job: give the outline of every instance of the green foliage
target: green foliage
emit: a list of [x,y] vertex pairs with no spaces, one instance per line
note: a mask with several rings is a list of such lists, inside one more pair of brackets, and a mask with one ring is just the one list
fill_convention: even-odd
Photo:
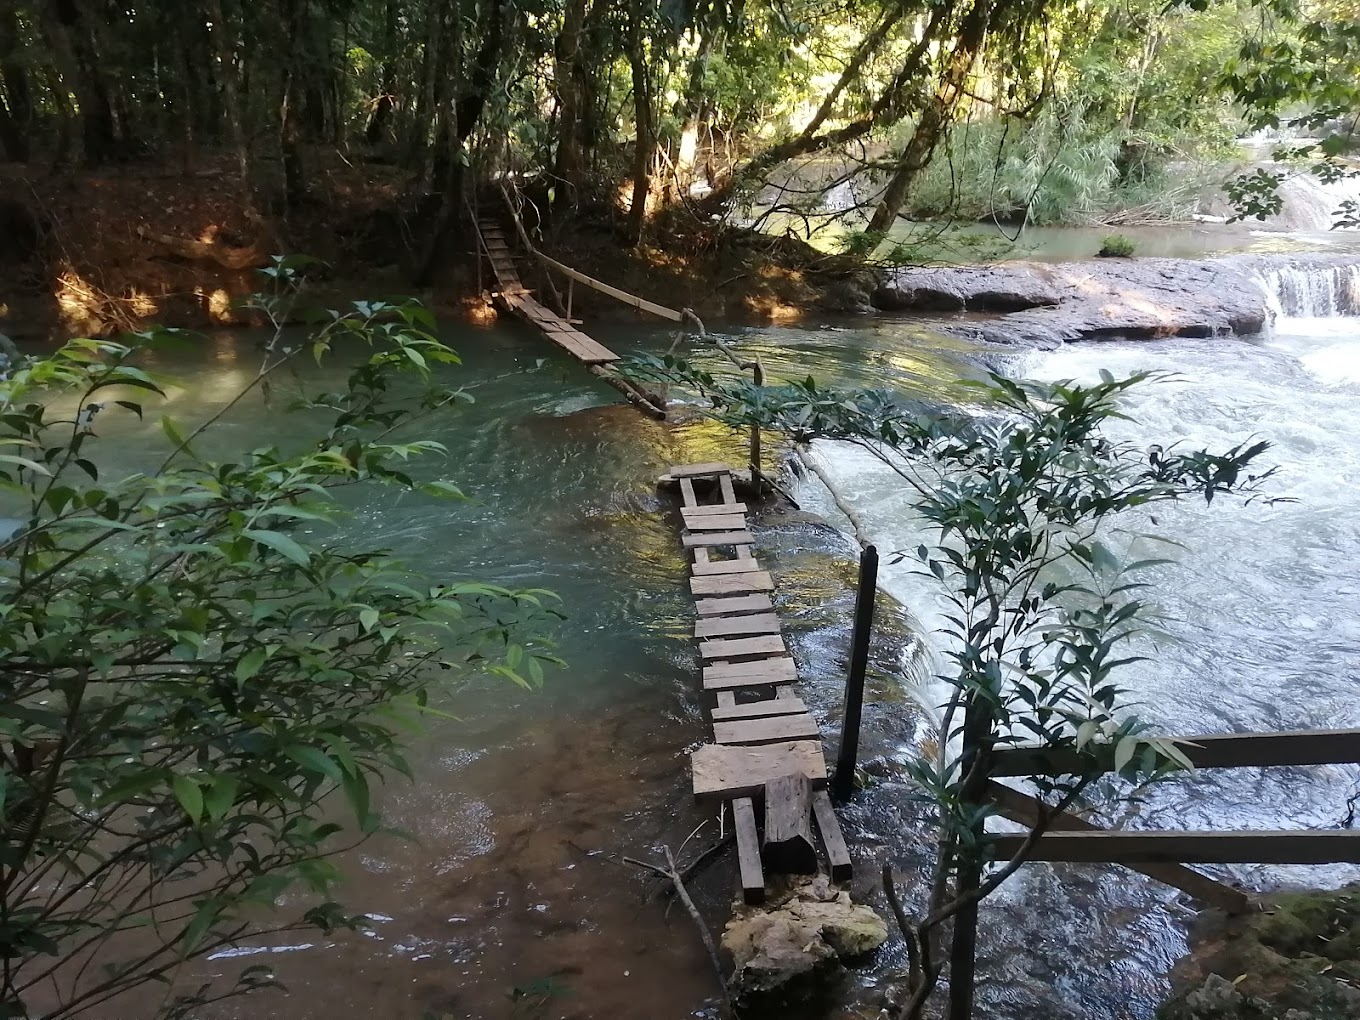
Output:
[[[196,424],[160,417],[169,452],[138,473],[113,478],[101,467],[99,425],[109,415],[150,415],[167,382],[142,367],[143,354],[180,339],[163,329],[107,340],[73,339],[50,356],[11,367],[0,388],[0,488],[17,526],[0,543],[0,687],[0,954],[4,959],[3,1016],[21,1016],[36,996],[50,1018],[74,1015],[144,981],[167,979],[182,963],[261,927],[330,929],[363,925],[334,899],[339,876],[327,855],[379,829],[372,786],[392,773],[409,773],[401,742],[436,691],[485,669],[531,687],[551,658],[536,637],[550,615],[543,592],[509,589],[469,578],[424,579],[372,546],[337,533],[339,489],[371,485],[457,498],[451,482],[418,480],[411,465],[443,451],[438,442],[398,436],[422,415],[463,399],[437,381],[434,369],[458,360],[432,333],[433,317],[416,303],[359,302],[325,315],[304,343],[278,331],[264,349],[258,372],[226,407],[273,388],[307,362],[343,346],[352,362],[345,386],[332,393],[299,392],[297,441],[209,459],[200,440],[225,412]],[[287,287],[299,273],[296,261],[278,259],[268,273]],[[281,323],[290,295],[256,302]],[[237,990],[258,986],[266,977],[257,967],[243,976]],[[224,991],[216,986],[187,996],[185,1009]]]
[[1098,257],[1130,258],[1136,253],[1136,245],[1134,241],[1125,235],[1114,233],[1105,236],[1102,240],[1101,248],[1097,252]]

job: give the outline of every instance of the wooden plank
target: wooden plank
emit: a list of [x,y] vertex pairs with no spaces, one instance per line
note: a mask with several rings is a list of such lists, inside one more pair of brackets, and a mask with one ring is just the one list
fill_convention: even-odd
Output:
[[696,621],[694,636],[699,639],[745,635],[780,634],[780,621],[775,614],[763,614],[746,616],[705,618]]
[[701,659],[731,659],[754,656],[782,656],[788,654],[782,638],[778,634],[764,636],[727,639],[715,639],[701,642],[699,648]]
[[755,594],[724,598],[702,598],[695,600],[696,611],[699,616],[717,616],[750,613],[771,612],[774,607],[769,595]]
[[[1221,734],[1168,738],[1184,742],[1182,748],[1196,768],[1218,768],[1248,766],[1267,767],[1277,766],[1360,763],[1360,729],[1337,730],[1291,731],[1271,733]],[[1050,750],[1035,745],[996,750],[991,774],[996,777],[1084,773],[1090,762],[1064,750]],[[1106,744],[1099,749],[1106,769],[1112,769],[1114,746]]]
[[817,738],[820,732],[815,720],[809,713],[799,715],[767,717],[741,720],[716,721],[712,724],[716,743],[727,745],[760,745],[786,741]]
[[827,856],[832,880],[839,883],[849,882],[853,876],[852,861],[828,793],[824,789],[814,792],[812,799],[812,808]]
[[[804,713],[808,710],[802,700],[792,696],[789,698],[776,698],[742,704],[720,705],[709,712],[713,721],[729,721],[746,718],[756,718]],[[723,691],[719,694],[730,694],[730,691]]]
[[715,690],[732,687],[794,683],[798,679],[794,660],[789,657],[772,657],[744,662],[715,664],[703,667],[702,678],[704,690]]
[[694,489],[692,479],[685,477],[679,480],[686,509],[693,507],[697,502],[697,498]]
[[817,872],[817,857],[812,834],[811,806],[812,792],[810,780],[800,772],[767,781],[764,799],[765,823],[761,854],[763,864],[771,871],[782,874],[812,874]]
[[731,468],[724,463],[715,462],[684,465],[674,465],[669,468],[667,474],[671,479],[690,478],[723,474],[730,472]]
[[748,569],[739,573],[711,576],[695,576],[690,579],[691,592],[697,596],[716,596],[733,595],[750,592],[770,592],[774,590],[774,585],[769,572]]
[[701,504],[682,507],[682,514],[686,520],[695,517],[718,515],[718,516],[738,514],[745,515],[748,506],[742,502],[720,503]]
[[765,901],[765,887],[761,860],[759,836],[756,827],[753,800],[749,797],[738,797],[732,803],[734,823],[738,852],[739,867],[744,902],[753,906]]
[[[1204,902],[1234,914],[1246,912],[1250,906],[1250,899],[1244,892],[1179,864],[1127,864],[1129,868],[1155,880],[1179,889]],[[1041,809],[1047,813],[1046,807],[1033,796],[995,782],[989,782],[986,792],[1002,815],[1021,824],[1031,827],[1037,823]],[[1076,815],[1065,812],[1048,820],[1049,831],[1103,831],[1100,827]]]
[[824,787],[826,779],[826,768],[819,741],[810,740],[773,744],[755,747],[705,744],[691,753],[693,791],[696,798],[716,797],[727,798],[753,796],[762,793],[765,783],[776,777],[798,771],[808,776],[816,787]]
[[692,568],[692,573],[696,578],[704,576],[738,574],[763,573],[757,561],[753,558],[747,559],[743,558],[714,561],[703,564],[696,563]]
[[720,489],[724,503],[733,503],[737,501],[731,476],[729,474],[720,477],[719,481]]
[[683,321],[681,313],[661,305],[656,304],[604,283],[553,259],[535,250],[536,255],[546,264],[573,279],[597,290],[633,307],[672,321]]
[[749,531],[742,530],[738,531],[726,531],[710,533],[695,533],[682,536],[682,543],[687,549],[699,546],[729,546],[750,545],[754,543],[754,538]]
[[[1078,832],[1049,832],[1039,838],[1030,852],[1032,860],[1097,863],[1308,864],[1360,863],[1360,831],[1177,831],[1133,832],[1102,830]],[[1002,860],[1014,854],[1026,837],[1011,834],[993,837]]]
[[737,531],[746,529],[746,520],[744,515],[707,515],[709,516],[687,517],[683,520],[686,528],[692,531]]

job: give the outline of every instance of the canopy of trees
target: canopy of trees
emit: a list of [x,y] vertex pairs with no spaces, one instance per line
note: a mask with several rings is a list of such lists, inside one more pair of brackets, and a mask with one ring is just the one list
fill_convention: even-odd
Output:
[[890,225],[960,121],[998,123],[995,163],[1045,115],[1053,136],[1086,146],[1104,138],[1104,169],[1135,175],[1151,153],[1166,158],[1187,142],[1220,143],[1239,129],[1305,108],[1314,124],[1355,117],[1354,13],[1336,0],[1303,14],[1283,0],[1195,0],[1183,7],[1157,0],[253,0],[12,0],[0,9],[0,144],[11,159],[97,165],[152,154],[193,162],[207,148],[233,153],[249,195],[278,195],[287,207],[306,201],[315,161],[333,155],[398,165],[413,191],[448,195],[441,219],[458,211],[466,166],[484,177],[506,170],[550,178],[553,201],[576,204],[586,193],[619,204],[636,236],[654,211],[758,181],[790,158],[835,152],[848,173],[871,180],[864,210],[874,231]]

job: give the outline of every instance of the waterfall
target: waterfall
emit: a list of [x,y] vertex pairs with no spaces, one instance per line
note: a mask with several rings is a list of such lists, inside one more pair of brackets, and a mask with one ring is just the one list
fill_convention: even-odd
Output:
[[1323,318],[1354,315],[1360,315],[1360,264],[1312,268],[1304,267],[1275,269],[1265,275],[1263,283],[1271,310],[1276,317],[1303,318]]

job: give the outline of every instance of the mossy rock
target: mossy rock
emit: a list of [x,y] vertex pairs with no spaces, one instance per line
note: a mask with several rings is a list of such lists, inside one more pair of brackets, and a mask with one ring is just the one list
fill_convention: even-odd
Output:
[[1229,920],[1200,939],[1191,955],[1177,965],[1172,978],[1178,992],[1158,1009],[1158,1020],[1360,1020],[1360,888],[1352,887],[1336,891],[1287,894],[1273,899],[1260,914]]

